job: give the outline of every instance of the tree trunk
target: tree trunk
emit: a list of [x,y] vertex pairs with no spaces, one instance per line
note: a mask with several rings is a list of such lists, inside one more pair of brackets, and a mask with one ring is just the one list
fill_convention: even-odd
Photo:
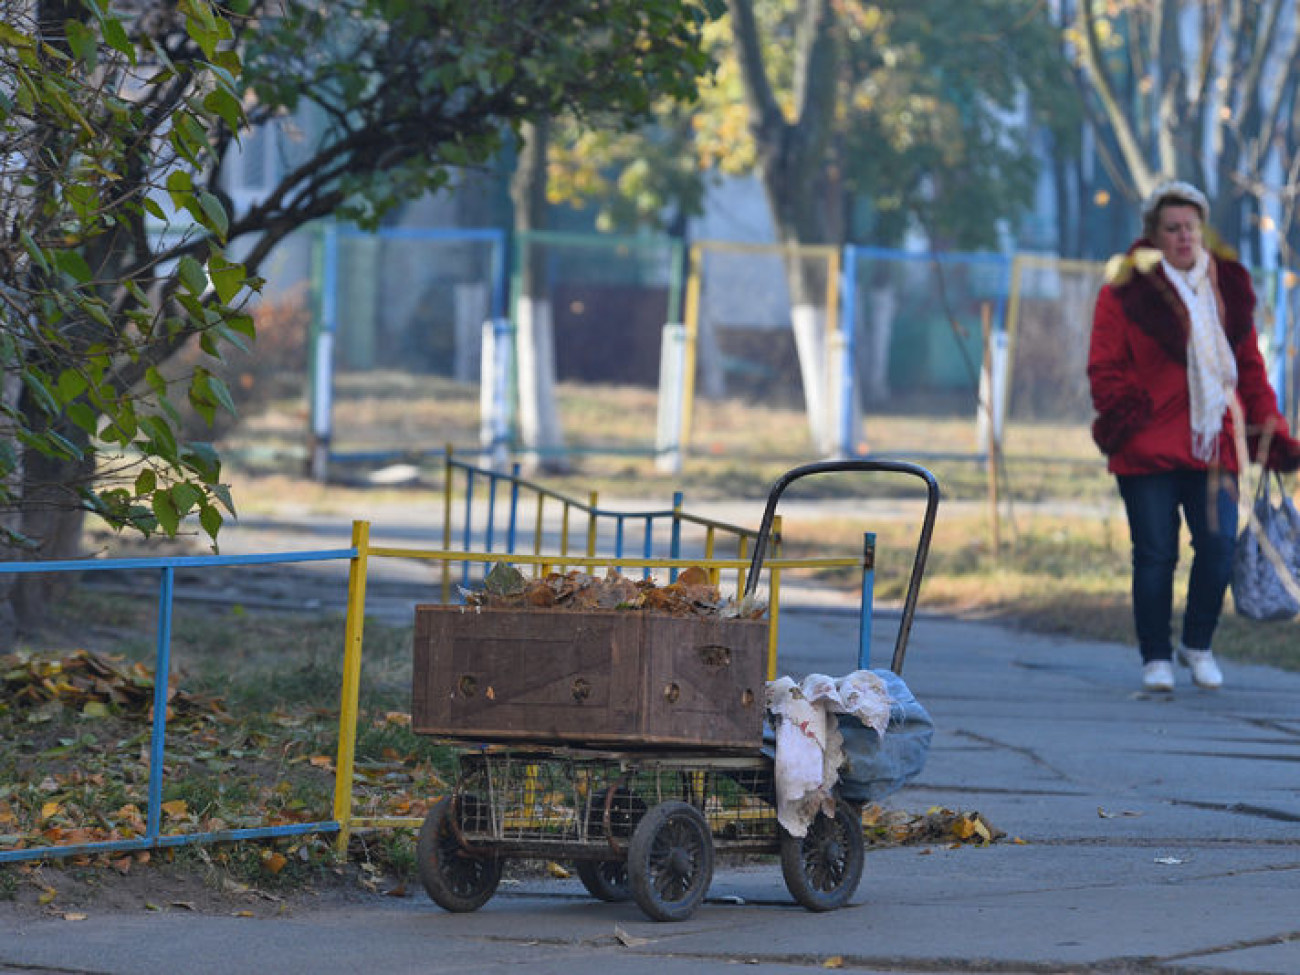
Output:
[[[0,442],[14,446],[15,467],[0,482],[10,501],[0,505],[0,561],[17,561],[23,558],[23,551],[7,541],[22,532],[22,517],[18,506],[22,498],[24,471],[24,455],[15,438],[16,425],[7,412],[17,410],[22,388],[16,369],[0,367]],[[0,573],[0,651],[9,649],[17,630],[17,616],[13,601],[13,595],[17,577],[9,573]]]
[[[544,266],[537,248],[525,239],[516,303],[517,355],[520,434],[526,452],[522,462],[525,470],[561,473],[570,469],[565,447],[556,398],[556,368],[553,327],[549,298],[546,292]],[[549,123],[543,121],[524,125],[521,130],[522,143],[510,188],[514,209],[514,230],[520,234],[542,229],[545,221]]]
[[[19,531],[34,544],[32,549],[17,549],[17,559],[39,561],[74,558],[81,555],[85,512],[76,488],[92,482],[95,462],[87,455],[80,459],[64,459],[47,457],[33,450],[23,454],[21,494],[23,501]],[[69,591],[77,580],[73,573],[20,575],[13,580],[8,595],[15,629],[20,633],[37,630],[48,616],[50,605]],[[77,446],[88,446],[87,434],[70,423],[58,428],[63,437]],[[26,413],[28,426],[35,427],[42,421],[26,396],[19,396],[19,408]]]
[[830,0],[806,0],[796,39],[795,120],[790,123],[776,100],[765,69],[755,16],[750,0],[728,0],[749,115],[749,127],[756,144],[759,173],[780,243],[786,248],[785,271],[790,294],[792,320],[810,429],[816,449],[826,455],[838,450],[837,424],[828,406],[836,401],[827,384],[839,378],[829,375],[826,336],[828,287],[839,286],[827,278],[829,263],[823,255],[811,256],[801,249],[809,245],[843,244],[843,240],[832,240],[832,226],[843,212],[843,188],[831,175],[831,135],[834,119],[839,61],[834,10]]

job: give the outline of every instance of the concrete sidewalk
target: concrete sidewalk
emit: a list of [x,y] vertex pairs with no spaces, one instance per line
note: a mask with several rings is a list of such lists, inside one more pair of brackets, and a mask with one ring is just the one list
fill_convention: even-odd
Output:
[[[793,904],[775,863],[720,867],[707,902],[690,920],[672,925],[649,922],[634,904],[596,903],[571,879],[508,884],[479,912],[446,914],[422,896],[383,898],[271,920],[204,917],[181,912],[0,923],[0,972],[192,973],[500,973],[507,972],[619,975],[723,972],[740,963],[779,973],[838,966],[856,972],[1300,972],[1300,674],[1227,663],[1225,688],[1203,693],[1184,681],[1173,695],[1138,694],[1138,655],[1129,647],[1026,635],[1001,626],[921,616],[916,622],[904,676],[939,725],[928,765],[920,780],[890,800],[890,805],[918,812],[935,805],[979,813],[1008,836],[990,847],[911,847],[869,853],[865,878],[850,907],[816,915]],[[856,620],[852,614],[824,610],[787,612],[782,623],[782,669],[794,673],[851,671],[856,657]],[[887,663],[893,638],[889,614],[882,614],[874,646],[875,664]]]

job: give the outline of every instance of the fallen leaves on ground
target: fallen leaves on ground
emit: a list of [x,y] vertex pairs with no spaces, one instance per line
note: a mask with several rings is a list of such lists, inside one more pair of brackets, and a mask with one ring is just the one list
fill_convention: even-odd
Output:
[[[0,851],[139,840],[147,834],[154,678],[151,668],[116,657],[77,650],[61,654],[26,652],[0,656],[0,737],[11,744],[0,753]],[[174,836],[332,820],[335,763],[325,750],[336,748],[337,715],[327,710],[305,710],[300,713],[260,712],[239,717],[228,713],[219,699],[185,691],[173,676],[169,696],[159,833]],[[386,711],[360,719],[359,735],[372,734],[384,744],[357,752],[352,790],[357,816],[424,816],[429,796],[446,792],[446,761],[434,745],[411,734],[409,714]],[[224,844],[212,847],[209,865],[237,867],[246,878],[287,885],[332,857],[333,834],[326,832],[246,843],[239,852]],[[149,851],[69,853],[61,861],[72,867],[100,867],[122,877],[149,861]],[[362,856],[388,854],[373,844]]]
[[[154,705],[155,687],[153,672],[140,662],[128,662],[123,657],[92,652],[83,649],[62,655],[19,652],[0,656],[0,680],[10,707],[25,709],[28,723],[48,722],[62,706],[72,708],[88,718],[106,717],[113,713],[150,714]],[[185,692],[171,682],[166,693],[169,720],[207,714],[218,714],[224,710],[219,699]]]
[[936,844],[985,846],[1002,839],[1007,833],[989,824],[978,812],[961,812],[939,807],[932,807],[924,813],[918,814],[900,810],[886,810],[874,804],[863,809],[862,816],[864,835],[869,846],[891,846]]

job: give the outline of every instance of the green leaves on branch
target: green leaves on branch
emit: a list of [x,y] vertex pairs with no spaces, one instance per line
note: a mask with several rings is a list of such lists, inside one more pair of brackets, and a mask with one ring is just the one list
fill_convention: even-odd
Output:
[[[251,317],[242,306],[261,284],[223,252],[231,217],[210,185],[220,136],[243,129],[243,68],[230,23],[210,0],[177,0],[161,29],[186,33],[150,36],[148,18],[123,15],[111,0],[84,0],[67,6],[68,20],[39,22],[21,5],[0,24],[0,69],[9,81],[0,94],[0,156],[21,179],[22,192],[6,195],[0,213],[13,230],[0,245],[0,316],[0,510],[24,512],[23,484],[9,474],[24,469],[24,451],[77,466],[78,479],[69,483],[68,504],[96,512],[115,528],[174,534],[193,516],[212,539],[234,506],[217,455],[210,445],[187,442],[176,403],[187,404],[208,423],[235,406],[228,387],[210,369],[198,367],[179,377],[155,368],[191,335],[199,335],[203,350],[218,359],[231,342],[244,349],[255,334]],[[22,533],[5,524],[0,535],[19,540]],[[245,0],[233,0],[229,10],[247,11]]]
[[643,119],[661,98],[689,102],[710,62],[700,43],[705,24],[723,9],[721,0],[553,0],[523,4],[515,0],[333,0],[328,4],[288,4],[282,16],[248,39],[246,76],[257,104],[292,111],[307,97],[319,106],[321,167],[299,166],[296,185],[280,186],[276,199],[329,199],[332,215],[370,229],[403,203],[446,186],[460,169],[489,165],[523,123],[563,113],[598,126],[624,126]]

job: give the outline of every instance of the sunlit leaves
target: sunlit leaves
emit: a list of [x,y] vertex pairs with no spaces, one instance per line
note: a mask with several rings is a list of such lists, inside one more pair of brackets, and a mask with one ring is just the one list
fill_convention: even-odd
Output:
[[[836,96],[830,104],[835,134],[818,177],[805,172],[790,175],[793,180],[826,179],[828,186],[842,186],[869,220],[848,230],[855,239],[893,245],[918,225],[953,246],[993,246],[999,222],[1025,209],[1032,200],[1036,153],[1016,127],[1024,124],[1017,99],[1054,131],[1071,132],[1079,116],[1078,103],[1063,71],[1058,32],[1044,7],[1029,0],[972,0],[959,4],[930,0],[906,2],[832,4],[839,61]],[[743,83],[743,66],[734,49],[730,19],[705,31],[720,66],[703,90],[695,118],[695,153],[703,167],[729,174],[749,173],[760,163]],[[799,124],[800,99],[810,85],[797,41],[804,6],[796,0],[742,0],[757,22],[763,71],[785,124]],[[769,134],[766,152],[785,158],[779,134]]]
[[209,260],[208,273],[219,300],[225,305],[233,302],[244,285],[246,278],[244,267],[240,264],[232,263],[219,254],[214,254]]

